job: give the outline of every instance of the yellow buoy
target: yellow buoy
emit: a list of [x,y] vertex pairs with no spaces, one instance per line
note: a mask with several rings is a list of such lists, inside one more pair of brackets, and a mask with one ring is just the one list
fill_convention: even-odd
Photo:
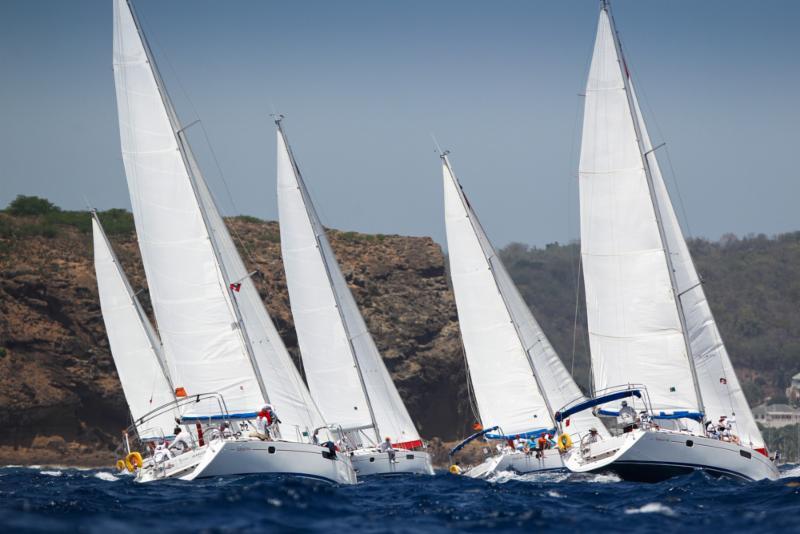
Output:
[[558,448],[563,451],[565,451],[572,447],[573,444],[571,438],[568,434],[560,434],[558,441]]
[[129,472],[134,472],[137,468],[141,468],[143,464],[142,455],[138,452],[134,451],[127,455],[125,459],[125,466]]

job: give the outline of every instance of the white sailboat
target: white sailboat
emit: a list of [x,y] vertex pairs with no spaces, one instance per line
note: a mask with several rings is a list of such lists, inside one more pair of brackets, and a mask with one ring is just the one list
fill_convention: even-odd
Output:
[[[753,480],[778,477],[777,469],[770,459],[725,349],[673,209],[641,112],[607,1],[602,3],[586,92],[580,166],[581,242],[593,375],[597,398],[582,405],[567,406],[564,415],[592,408],[610,416],[618,414],[623,400],[639,404],[645,416],[632,431],[576,449],[564,461],[571,470],[581,472],[609,469],[631,480],[658,480],[699,468],[711,473]],[[733,423],[724,439],[715,439],[706,432],[706,421],[717,422],[723,415]]]
[[[535,438],[543,434],[556,435],[555,409],[570,402],[581,402],[586,399],[564,366],[517,289],[490,242],[452,169],[447,153],[442,154],[445,215],[450,272],[470,378],[483,431],[479,433],[501,441],[501,454],[466,472],[469,476],[484,477],[496,471],[511,470],[522,473],[563,469],[561,454],[566,447],[545,450],[543,457],[503,446],[506,439]],[[559,437],[568,443],[595,427],[602,437],[611,437],[602,423],[591,413],[583,412],[571,418],[562,426]]]
[[[346,434],[345,444],[358,475],[413,473],[433,475],[431,460],[370,334],[334,255],[291,150],[279,117],[277,121],[277,184],[282,255],[292,311],[303,363],[311,394],[327,420],[340,426]],[[382,451],[378,448],[387,437],[396,451]]]
[[[192,478],[243,473],[287,473],[353,484],[356,477],[348,458],[312,442],[312,434],[329,434],[325,423],[292,362],[247,273],[192,154],[129,0],[114,0],[114,70],[123,157],[142,259],[170,377],[178,399],[173,406],[181,411],[181,422],[192,432],[198,446],[159,469],[139,470],[140,481],[168,477]],[[281,421],[268,442],[249,438],[247,430],[252,427],[259,408],[272,403]],[[216,430],[217,439],[203,441],[203,434]],[[214,423],[227,423],[227,428],[213,428]]]

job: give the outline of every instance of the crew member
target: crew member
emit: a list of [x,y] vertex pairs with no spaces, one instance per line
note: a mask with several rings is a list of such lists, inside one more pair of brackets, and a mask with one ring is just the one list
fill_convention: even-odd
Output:
[[623,432],[627,433],[632,431],[637,427],[636,423],[637,419],[635,410],[629,406],[626,400],[621,401],[621,408],[618,414],[618,420],[623,428]]
[[386,436],[385,441],[380,444],[379,447],[380,452],[385,452],[388,454],[389,462],[392,463],[397,463],[395,458],[396,454],[394,449],[391,443],[390,437]]
[[596,428],[595,427],[591,427],[588,434],[584,436],[581,440],[581,450],[583,454],[589,453],[589,446],[594,443],[599,442],[601,438]]
[[192,449],[192,444],[193,440],[191,434],[183,428],[176,426],[174,430],[175,437],[168,447],[169,450],[175,450],[179,455]]

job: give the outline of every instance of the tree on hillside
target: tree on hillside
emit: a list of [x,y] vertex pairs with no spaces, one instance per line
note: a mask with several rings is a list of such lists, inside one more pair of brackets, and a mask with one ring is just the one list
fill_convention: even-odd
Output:
[[8,206],[5,211],[12,215],[22,216],[43,215],[61,211],[61,209],[48,200],[40,197],[34,196],[18,195]]

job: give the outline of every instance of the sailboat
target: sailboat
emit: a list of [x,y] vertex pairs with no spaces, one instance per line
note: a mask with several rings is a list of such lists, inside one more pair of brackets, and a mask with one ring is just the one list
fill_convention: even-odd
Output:
[[451,277],[470,380],[482,429],[453,449],[452,455],[466,443],[482,435],[499,441],[499,454],[465,472],[468,476],[485,477],[499,471],[513,471],[523,473],[563,469],[562,454],[571,448],[573,438],[588,432],[593,428],[603,437],[611,436],[598,418],[587,412],[576,414],[562,425],[557,440],[558,446],[539,454],[505,446],[506,440],[535,439],[544,434],[556,437],[555,409],[568,403],[580,403],[586,400],[546,337],[496,253],[454,173],[446,151],[441,154],[443,172],[445,221]]
[[[190,148],[130,1],[114,0],[114,72],[122,152],[140,250],[154,312],[176,400],[166,408],[179,410],[181,427],[192,435],[192,450],[157,469],[138,469],[137,478],[142,481],[174,477],[185,479],[245,473],[285,473],[343,483],[355,483],[356,477],[349,459],[323,443],[336,438],[320,414],[282,342],[234,245]],[[278,417],[267,439],[250,435],[259,413],[270,408]],[[182,459],[188,454],[197,460],[187,464]]]
[[[344,445],[359,476],[408,473],[434,475],[431,460],[369,332],[335,257],[290,147],[280,117],[276,119],[277,133],[277,184],[282,257],[286,275],[292,313],[305,372],[311,393],[327,421],[339,425],[345,436]],[[379,449],[386,439],[396,451],[383,451]]]
[[653,481],[699,469],[714,474],[750,480],[773,479],[778,476],[732,366],[687,247],[660,170],[654,147],[648,134],[608,2],[602,2],[586,92],[579,174],[580,190],[581,243],[595,399],[566,406],[560,412],[561,418],[587,410],[622,418],[623,402],[638,415],[633,421],[629,410],[622,434],[578,447],[565,457],[565,466],[576,472],[610,470],[629,480]]

